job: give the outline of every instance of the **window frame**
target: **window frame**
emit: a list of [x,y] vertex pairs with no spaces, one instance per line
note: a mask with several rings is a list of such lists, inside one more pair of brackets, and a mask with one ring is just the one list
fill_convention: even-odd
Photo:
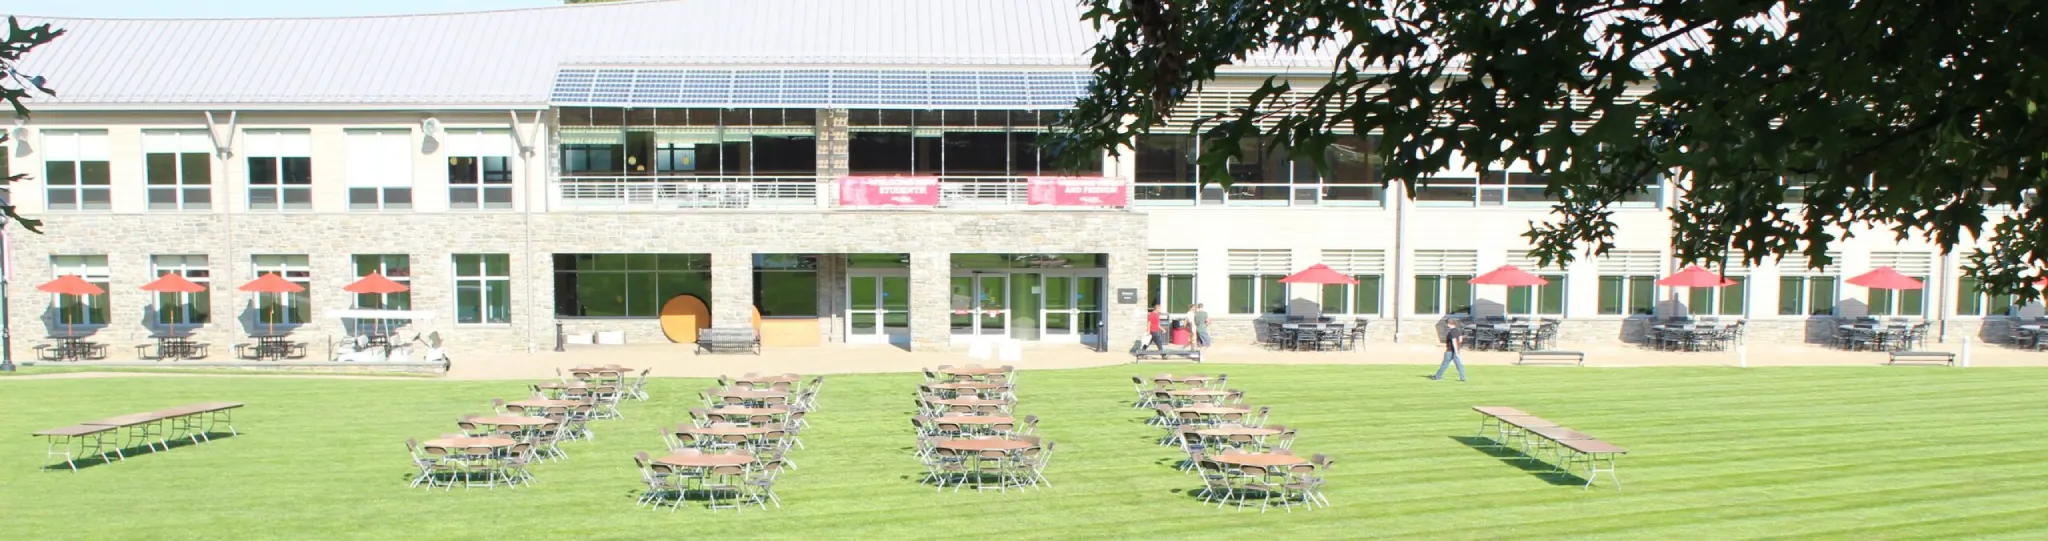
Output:
[[[109,135],[107,130],[99,129],[42,130],[42,178],[44,186],[45,210],[53,212],[75,212],[84,213],[112,211],[112,179]],[[68,194],[69,204],[60,204],[55,194]],[[61,164],[67,166],[68,173],[60,175],[53,169]],[[98,183],[87,183],[90,176],[100,177]],[[96,203],[89,203],[90,195],[96,195],[100,201]],[[67,159],[58,149],[69,149]],[[60,178],[69,180],[59,185]]]
[[[1509,315],[1536,316],[1564,316],[1568,309],[1569,301],[1568,287],[1569,275],[1560,272],[1551,274],[1536,274],[1550,282],[1539,286],[1512,286],[1507,288],[1504,312]],[[1518,299],[1529,309],[1519,312],[1514,309]],[[1555,311],[1548,310],[1543,306],[1551,300],[1555,300]]]
[[[1867,316],[1900,317],[1928,317],[1926,288],[1913,290],[1890,290],[1874,288],[1866,288],[1865,304]],[[1912,313],[1903,313],[1903,307],[1909,300],[1919,308]],[[1906,275],[1927,284],[1933,283],[1930,277],[1919,275]],[[1884,310],[1878,310],[1882,303]]]
[[389,128],[365,128],[344,130],[344,185],[348,212],[377,212],[412,211],[417,206],[413,166],[418,153],[411,129]]
[[[647,253],[559,252],[550,257],[550,274],[556,289],[554,315],[558,319],[658,319],[661,306],[667,299],[662,297],[662,277],[669,274],[698,274],[705,288],[700,298],[709,308],[713,302],[710,291],[712,280],[711,255],[704,253]],[[588,306],[581,302],[583,288],[580,279],[584,275],[616,276],[620,283],[620,315],[583,315],[564,312]],[[634,275],[646,275],[655,290],[647,314],[634,316]],[[607,258],[618,257],[621,269],[575,268],[582,257],[589,257],[594,268]],[[577,276],[576,287],[567,289],[576,293],[578,302],[568,306],[564,301],[563,275]],[[632,268],[631,264],[635,256],[655,258],[656,266],[651,269]],[[675,257],[685,268],[669,269],[661,264],[661,259]],[[563,270],[565,262],[572,268]]]
[[[351,304],[358,309],[412,310],[413,306],[411,286],[412,268],[410,254],[350,254],[350,263],[353,274],[350,280],[358,279],[373,271],[396,283],[407,286],[409,291],[381,294],[352,294]],[[372,303],[365,303],[372,298],[377,299]]]
[[[1725,279],[1735,281],[1736,283],[1718,287],[1703,287],[1689,288],[1685,298],[1687,315],[1695,316],[1748,317],[1750,296],[1753,290],[1749,275],[1724,275]],[[1738,310],[1731,314],[1728,309],[1729,288],[1739,288],[1737,294],[1733,296],[1739,304]],[[1705,311],[1700,310],[1702,305],[1708,307]],[[1706,300],[1701,302],[1703,295]]]
[[[204,212],[212,210],[213,192],[214,155],[209,136],[205,130],[144,130],[142,147],[145,191],[145,208],[151,212]],[[154,183],[157,168],[152,157],[158,155],[168,155],[171,161],[169,176],[170,183],[164,184]],[[196,180],[190,175],[193,161],[204,168],[204,175]],[[159,208],[157,198],[159,193],[166,194],[170,208]],[[151,152],[158,148],[174,148],[174,152]],[[196,204],[193,199],[204,199]]]
[[[478,128],[447,129],[448,146],[446,168],[449,206],[450,210],[489,211],[513,210],[516,206],[518,169],[513,163],[515,141],[510,130]],[[496,180],[490,166],[491,160],[497,160],[503,165],[502,180]],[[468,169],[467,182],[457,173],[458,169]],[[502,203],[494,202],[493,194],[502,194]]]
[[[1843,282],[1838,275],[1815,273],[1781,273],[1779,277],[1779,308],[1778,315],[1796,317],[1831,316],[1839,315]],[[1814,311],[1814,300],[1817,293],[1815,286],[1821,280],[1826,280],[1831,292],[1831,303],[1826,313],[1818,313]],[[1796,313],[1787,313],[1785,309],[1788,290],[1795,296]],[[1797,282],[1797,287],[1787,288],[1786,284]]]
[[[2011,294],[1994,294],[1984,290],[1980,281],[1968,276],[1957,276],[1957,301],[1954,314],[1963,317],[2018,317],[2022,305],[2016,303],[2017,297]],[[1993,303],[2002,299],[2005,309],[2000,313],[1992,313]],[[1965,311],[1965,301],[1970,301],[1969,310]]]
[[[1601,316],[1623,317],[1655,316],[1658,298],[1656,280],[1658,276],[1641,274],[1598,274],[1596,313]],[[1610,280],[1618,280],[1619,289],[1610,290]],[[1611,290],[1616,297],[1611,303],[1609,298]]]
[[[1324,284],[1319,304],[1323,313],[1332,315],[1353,316],[1378,316],[1383,313],[1385,300],[1384,289],[1385,275],[1377,273],[1348,274],[1358,284]],[[1365,305],[1363,297],[1370,291],[1372,310],[1364,312],[1358,311],[1358,307]],[[1330,301],[1334,299],[1342,299],[1342,310],[1332,310]]]
[[[1470,274],[1427,273],[1414,275],[1413,303],[1411,307],[1415,315],[1453,316],[1473,314],[1476,302],[1475,287],[1470,282],[1476,275]],[[1450,310],[1449,308],[1457,303],[1456,283],[1463,281],[1464,305],[1463,310]],[[1428,281],[1431,292],[1428,296],[1423,295],[1425,281]],[[1429,302],[1429,308],[1425,312],[1424,302]]]
[[[164,292],[156,293],[153,306],[157,314],[150,325],[161,327],[182,326],[204,327],[212,323],[210,275],[210,257],[205,254],[157,254],[150,256],[152,281],[168,272],[175,272],[187,280],[206,288],[202,291],[190,293]],[[168,299],[176,299],[176,317],[165,316],[171,312],[165,309]],[[204,306],[200,321],[194,321],[194,312],[202,312],[200,308]],[[166,264],[167,258],[176,258],[176,264]]]
[[[1283,315],[1289,313],[1289,284],[1279,282],[1286,275],[1280,274],[1231,273],[1228,278],[1228,304],[1226,313],[1234,315]],[[1255,312],[1242,308],[1239,303],[1240,287],[1250,287],[1244,300],[1254,303],[1260,311]]]
[[310,324],[312,317],[310,256],[305,254],[251,254],[251,280],[273,272],[288,281],[299,284],[304,290],[294,293],[257,293],[256,308],[257,314],[255,324],[259,326],[269,325],[265,312],[274,310],[286,316],[280,321],[276,321],[274,325],[292,327]]
[[[249,211],[306,212],[314,210],[313,192],[312,187],[315,180],[313,172],[310,131],[298,129],[244,129],[245,209]],[[268,206],[258,206],[258,193],[270,193]],[[269,166],[258,168],[258,163],[268,160]],[[294,194],[304,203],[291,203]],[[269,175],[259,175],[266,168]]]
[[87,296],[50,294],[50,303],[55,312],[54,324],[93,329],[103,328],[111,324],[111,273],[108,254],[52,254],[50,259],[52,279],[67,274],[76,275],[87,282],[100,287],[105,293]]
[[[512,266],[508,253],[459,253],[450,255],[455,324],[462,326],[507,326],[511,325],[513,304],[511,286]],[[466,299],[465,287],[475,287],[475,299]],[[473,301],[478,304],[473,311],[465,312],[465,303]],[[475,272],[465,272],[465,258],[472,258],[470,265]],[[502,273],[492,273],[492,262],[498,263]],[[500,292],[496,297],[493,291]]]
[[[1289,157],[1287,148],[1276,148],[1259,156],[1256,164],[1231,163],[1234,177],[1252,171],[1277,177],[1257,180],[1240,179],[1228,190],[1200,181],[1198,164],[1203,151],[1203,139],[1184,131],[1159,130],[1139,137],[1134,144],[1132,160],[1156,165],[1162,153],[1171,152],[1176,178],[1162,178],[1151,174],[1150,166],[1134,174],[1134,198],[1139,204],[1151,206],[1191,206],[1217,204],[1227,206],[1262,207],[1285,206],[1327,206],[1361,208],[1385,208],[1387,192],[1382,170],[1383,158],[1368,152],[1377,148],[1381,136],[1372,133],[1361,140],[1356,135],[1343,135],[1324,151],[1326,162],[1331,168],[1331,176],[1321,174],[1310,159]],[[1348,162],[1365,164],[1365,179],[1343,179],[1339,173],[1338,147],[1347,142],[1368,150],[1362,161]],[[1240,141],[1245,154],[1258,154],[1273,138],[1262,137],[1252,141]],[[1358,191],[1372,197],[1337,197],[1332,190],[1345,192]],[[1258,196],[1261,189],[1279,191],[1278,196]]]

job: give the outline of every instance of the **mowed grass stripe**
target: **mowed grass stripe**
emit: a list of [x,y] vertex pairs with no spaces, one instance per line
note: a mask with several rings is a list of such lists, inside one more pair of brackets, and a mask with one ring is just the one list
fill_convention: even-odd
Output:
[[[1039,414],[1041,434],[1061,443],[1050,490],[941,494],[917,482],[925,470],[911,457],[910,400],[921,377],[914,374],[831,376],[795,469],[778,487],[788,507],[764,513],[653,512],[631,506],[639,484],[629,460],[634,451],[660,451],[655,427],[682,423],[711,379],[652,379],[655,401],[626,403],[626,420],[599,422],[597,440],[567,444],[571,460],[538,466],[541,486],[516,490],[408,491],[402,441],[453,432],[456,415],[488,410],[488,399],[524,397],[523,382],[302,380],[273,378],[142,378],[0,381],[21,419],[50,419],[49,426],[197,401],[231,399],[252,404],[236,420],[246,435],[91,469],[79,474],[36,472],[40,441],[0,438],[0,506],[10,510],[10,530],[59,532],[75,524],[77,509],[122,508],[93,531],[109,537],[178,536],[187,531],[232,538],[468,537],[540,534],[579,538],[633,537],[655,532],[762,539],[926,537],[937,520],[965,521],[981,532],[1023,539],[1148,538],[1245,533],[1283,537],[1574,538],[1751,537],[1799,532],[1803,538],[2013,535],[2041,522],[2009,511],[2039,509],[2048,499],[2031,467],[2037,446],[2023,429],[2040,411],[2033,398],[2048,372],[2028,369],[1927,369],[1915,367],[1573,369],[1562,367],[1473,367],[1470,383],[1427,381],[1424,366],[1145,366],[1022,373],[1018,415]],[[1172,467],[1182,453],[1155,443],[1166,431],[1143,423],[1151,411],[1132,409],[1130,375],[1227,372],[1251,403],[1273,407],[1270,421],[1299,429],[1296,451],[1337,457],[1328,492],[1338,508],[1296,513],[1217,511],[1190,498],[1201,481]],[[1632,449],[1620,466],[1626,492],[1557,484],[1469,445],[1480,421],[1472,405],[1515,406]]]

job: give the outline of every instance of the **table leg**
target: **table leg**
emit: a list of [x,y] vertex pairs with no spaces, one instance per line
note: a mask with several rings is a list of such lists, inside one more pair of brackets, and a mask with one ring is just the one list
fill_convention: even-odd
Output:
[[[66,458],[66,464],[74,474],[77,470],[73,456],[70,450],[72,437],[53,435],[46,437],[46,453],[45,462],[51,457],[61,454]],[[80,440],[81,454],[84,446],[82,438],[76,438]],[[45,470],[49,469],[46,465]]]

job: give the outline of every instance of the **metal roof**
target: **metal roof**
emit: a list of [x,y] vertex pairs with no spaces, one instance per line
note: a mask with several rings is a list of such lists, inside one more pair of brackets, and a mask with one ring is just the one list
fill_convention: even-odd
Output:
[[565,68],[558,72],[551,100],[554,105],[724,107],[803,107],[1037,109],[1069,107],[1086,92],[1093,75],[1085,70],[940,70],[808,68]]
[[547,105],[561,64],[725,65],[815,65],[926,68],[937,67],[1059,67],[1084,70],[1096,35],[1074,0],[654,0],[470,13],[342,18],[163,20],[23,18],[23,24],[53,23],[69,33],[25,57],[22,70],[47,76],[61,96],[35,99],[44,106],[188,107],[256,105],[495,107]]

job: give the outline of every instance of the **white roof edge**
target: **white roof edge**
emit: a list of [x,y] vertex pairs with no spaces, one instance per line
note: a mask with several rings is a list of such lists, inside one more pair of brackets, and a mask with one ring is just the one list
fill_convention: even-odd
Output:
[[174,102],[94,103],[40,103],[30,100],[28,104],[32,110],[39,112],[86,112],[109,111],[127,112],[142,111],[397,111],[529,111],[550,109],[551,105],[546,103],[489,104],[379,103],[336,103],[318,102],[296,103],[196,103]]

